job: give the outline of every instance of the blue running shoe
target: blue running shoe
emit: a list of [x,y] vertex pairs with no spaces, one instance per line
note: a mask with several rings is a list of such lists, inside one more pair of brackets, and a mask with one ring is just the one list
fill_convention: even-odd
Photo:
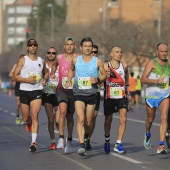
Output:
[[116,143],[113,150],[118,153],[123,154],[121,153],[126,153],[125,149],[123,147],[122,143]]
[[144,147],[147,149],[151,149],[151,142],[150,137],[152,136],[146,136],[146,135],[145,133],[144,143]]
[[106,154],[109,154],[110,152],[110,143],[109,142],[105,142],[104,146],[104,150]]

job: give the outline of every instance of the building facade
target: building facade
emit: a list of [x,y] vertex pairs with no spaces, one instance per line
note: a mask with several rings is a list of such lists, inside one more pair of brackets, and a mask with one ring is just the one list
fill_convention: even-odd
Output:
[[128,21],[133,21],[135,22],[140,20],[147,19],[153,21],[153,23],[157,22],[160,10],[162,11],[165,9],[170,8],[170,5],[169,0],[67,0],[68,5],[67,12],[67,24],[74,24],[83,23],[85,24],[96,21],[105,21],[111,19],[122,19]]

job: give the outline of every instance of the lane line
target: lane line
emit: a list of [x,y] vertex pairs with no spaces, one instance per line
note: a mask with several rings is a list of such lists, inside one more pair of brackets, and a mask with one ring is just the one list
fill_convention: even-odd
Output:
[[142,164],[143,162],[138,161],[134,159],[130,158],[126,156],[121,155],[116,153],[111,152],[110,154],[114,156],[125,160],[132,163],[137,164]]
[[[56,150],[52,153],[54,153],[63,158],[68,160],[73,163],[77,165],[82,169],[89,170],[94,170],[89,167],[79,162],[74,159],[73,159],[69,157],[65,155],[67,154],[63,155],[61,153],[57,152],[57,150]],[[14,131],[11,129],[5,126],[3,126],[1,127],[5,129],[13,134],[23,138],[27,140],[31,139],[27,137],[26,137],[15,131]],[[37,144],[43,147],[48,147],[38,142]]]
[[[110,154],[121,159],[123,159],[129,162],[136,164],[142,164],[143,162],[138,161],[129,157],[115,153],[111,152]],[[59,131],[58,130],[54,130],[55,133],[58,134],[59,134]],[[78,142],[78,138],[73,138],[73,140]],[[48,129],[48,128],[47,127],[47,129]]]

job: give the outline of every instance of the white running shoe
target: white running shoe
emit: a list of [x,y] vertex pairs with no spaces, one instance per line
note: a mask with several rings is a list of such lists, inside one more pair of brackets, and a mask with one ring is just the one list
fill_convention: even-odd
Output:
[[68,141],[67,137],[66,140],[66,145],[64,149],[65,153],[71,153],[72,151],[72,141]]
[[57,149],[64,149],[64,139],[63,138],[59,138],[57,146]]

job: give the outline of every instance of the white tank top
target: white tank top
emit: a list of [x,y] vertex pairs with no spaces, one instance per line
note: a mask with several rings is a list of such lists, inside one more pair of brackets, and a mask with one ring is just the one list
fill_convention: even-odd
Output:
[[42,58],[40,57],[35,61],[31,60],[27,55],[25,57],[24,55],[25,61],[25,63],[21,70],[20,75],[20,76],[24,78],[28,78],[34,76],[36,76],[36,83],[33,84],[29,83],[23,83],[21,82],[20,86],[20,90],[29,91],[38,90],[42,90],[43,88],[41,81],[42,79],[42,73],[43,67]]
[[[55,74],[56,79],[55,77],[55,79],[51,79],[49,74],[48,80],[45,87],[44,88],[45,93],[51,94],[55,94],[56,93],[56,89],[58,85],[58,69],[57,67]],[[46,62],[46,68],[48,68],[49,72],[50,74],[52,69],[51,68],[51,66],[50,68]]]

